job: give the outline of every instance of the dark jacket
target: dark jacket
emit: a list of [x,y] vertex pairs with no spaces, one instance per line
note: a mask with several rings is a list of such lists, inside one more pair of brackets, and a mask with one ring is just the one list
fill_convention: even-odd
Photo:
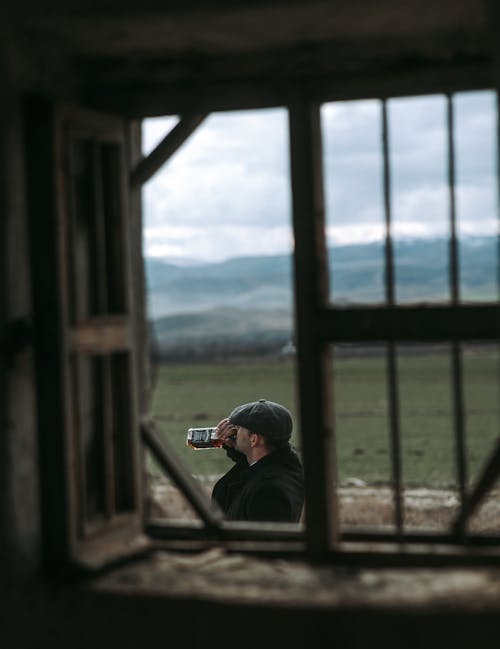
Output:
[[212,494],[213,499],[223,511],[229,520],[298,522],[300,518],[304,501],[302,465],[296,452],[288,445],[270,453],[250,467],[244,455],[236,451],[228,451],[228,455],[235,461],[235,465],[215,484]]

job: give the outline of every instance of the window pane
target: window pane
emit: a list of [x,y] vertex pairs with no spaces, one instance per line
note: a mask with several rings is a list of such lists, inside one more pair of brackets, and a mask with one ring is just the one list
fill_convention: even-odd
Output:
[[[152,409],[160,429],[203,489],[210,491],[215,481],[233,465],[223,449],[195,450],[185,445],[188,427],[213,427],[237,405],[263,398],[281,402],[295,412],[292,264],[293,241],[291,228],[287,112],[283,109],[211,114],[144,187],[144,253],[146,267],[149,317],[154,344],[154,389]],[[150,151],[176,122],[178,118],[168,117],[143,122],[144,152]],[[191,518],[192,512],[180,496],[180,515]],[[171,493],[176,487],[158,478],[158,488]]]
[[[497,344],[478,344],[464,345],[463,360],[464,388],[466,408],[469,487],[473,488],[498,443],[500,427],[499,407],[500,381],[500,350]],[[498,480],[496,481],[473,516],[469,528],[473,531],[500,534],[500,494]]]
[[[294,432],[291,443],[299,450],[300,431],[295,403],[295,387],[294,382],[295,368],[294,359],[285,359],[254,359],[250,362],[208,363],[168,363],[157,367],[152,411],[163,433],[200,483],[200,487],[210,493],[216,480],[231,467],[232,463],[223,449],[195,450],[186,445],[187,430],[191,427],[213,427],[237,405],[253,400],[254,395],[258,392],[257,398],[263,395],[273,395],[273,399],[291,409],[294,421]],[[158,485],[160,501],[167,494],[174,509],[179,504],[179,515],[191,517],[191,509],[185,506],[183,497],[172,495],[173,486],[166,488],[166,483],[157,470],[149,472]],[[178,517],[171,511],[166,511],[168,517]]]
[[381,130],[380,101],[331,102],[322,106],[321,112],[324,158],[324,175],[327,239],[329,254],[330,280],[330,298],[333,303],[370,303],[384,301],[384,255],[382,243],[384,231]]
[[457,227],[460,241],[459,251],[460,265],[460,290],[462,300],[466,302],[492,300],[498,299],[498,202],[497,157],[498,143],[496,117],[496,96],[492,91],[461,93],[454,96],[455,126]]
[[388,430],[388,408],[387,401],[385,344],[374,345],[334,345],[333,352],[334,427],[336,440],[340,512],[341,524],[345,526],[368,525],[383,526],[392,525],[394,520],[391,484],[391,463]]
[[442,96],[391,99],[388,103],[388,109],[391,186],[392,229],[394,244],[395,292],[397,302],[434,302],[449,298],[448,255],[449,211],[449,196],[447,172],[446,105]]
[[405,513],[405,526],[409,528],[437,529],[443,531],[449,526],[458,504],[453,419],[450,349],[448,345],[415,345],[400,346],[398,352],[398,363],[403,474]]

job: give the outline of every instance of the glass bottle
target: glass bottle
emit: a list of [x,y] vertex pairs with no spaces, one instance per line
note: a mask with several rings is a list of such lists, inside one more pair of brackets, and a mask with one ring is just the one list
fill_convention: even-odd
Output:
[[187,434],[186,444],[192,448],[198,450],[216,448],[221,448],[223,444],[222,440],[218,438],[217,427],[208,427],[206,428],[189,428]]

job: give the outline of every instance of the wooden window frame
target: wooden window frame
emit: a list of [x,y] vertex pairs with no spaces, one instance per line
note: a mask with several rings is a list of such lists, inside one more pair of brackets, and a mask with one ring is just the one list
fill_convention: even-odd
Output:
[[[57,110],[46,102],[30,101],[26,112],[27,170],[36,322],[43,530],[45,553],[48,562],[55,565],[70,563],[93,568],[149,548],[151,539],[167,547],[194,549],[217,543],[242,551],[305,556],[315,560],[340,562],[432,563],[437,557],[425,544],[440,548],[439,562],[498,561],[500,539],[486,540],[464,535],[465,523],[498,472],[500,451],[495,452],[471,494],[462,493],[462,509],[448,534],[404,534],[402,518],[395,343],[407,341],[451,341],[454,347],[458,464],[463,460],[463,434],[460,430],[461,412],[460,339],[498,340],[500,313],[498,305],[460,305],[456,288],[450,306],[395,306],[391,287],[393,283],[387,153],[384,153],[387,239],[386,244],[387,304],[377,307],[340,308],[329,304],[323,189],[320,108],[325,98],[316,97],[300,88],[287,96],[286,106],[289,116],[294,235],[296,244],[294,259],[294,285],[298,365],[298,391],[306,488],[306,505],[304,525],[230,523],[215,514],[188,472],[147,415],[144,380],[148,362],[134,356],[134,350],[142,350],[145,357],[143,287],[137,285],[132,292],[140,299],[130,306],[131,318],[109,313],[70,325],[68,318],[68,276],[61,271],[66,233],[60,217],[67,207],[60,202],[67,194],[58,175],[69,168],[61,141],[61,120],[73,118],[80,111]],[[68,391],[68,353],[103,355],[130,351],[134,386],[131,393],[137,405],[131,417],[136,426],[134,458],[139,459],[139,439],[149,449],[195,508],[200,521],[178,525],[142,520],[141,486],[138,469],[134,478],[135,510],[117,537],[110,525],[101,529],[94,544],[83,530],[76,503],[80,495],[70,469],[75,446],[67,432],[75,429]],[[330,377],[330,346],[336,342],[386,340],[389,361],[388,371],[392,408],[392,450],[395,497],[396,533],[339,531],[337,483]],[[140,246],[140,200],[138,188],[201,122],[205,116],[192,114],[182,118],[176,131],[145,161],[139,156],[137,127],[127,159],[136,166],[128,169],[128,192],[135,216],[129,223],[128,234],[135,231],[134,247],[124,255],[137,271]],[[451,282],[457,281],[456,234],[451,243]],[[453,167],[450,163],[449,187],[453,220]],[[123,121],[119,141],[125,146]],[[449,159],[453,161],[453,142],[451,138]],[[105,137],[97,128],[95,138]],[[53,368],[47,381],[47,367]]]
[[[456,226],[453,118],[452,94],[447,94],[450,227],[450,305],[396,305],[394,291],[394,268],[391,227],[390,177],[386,99],[382,97],[382,152],[384,163],[383,181],[386,228],[385,255],[386,301],[380,306],[336,307],[329,303],[328,271],[323,190],[323,167],[320,110],[322,102],[304,92],[295,92],[288,103],[295,248],[294,257],[294,282],[300,413],[303,457],[306,480],[306,502],[314,502],[314,507],[305,507],[305,527],[228,523],[212,518],[211,512],[197,501],[197,489],[177,474],[175,481],[200,515],[205,527],[172,528],[168,523],[153,522],[147,529],[153,537],[175,545],[181,537],[188,541],[218,538],[219,542],[254,551],[275,551],[301,554],[321,561],[412,564],[496,562],[500,560],[500,537],[484,537],[465,533],[466,521],[492,484],[500,468],[500,447],[494,450],[474,488],[468,494],[465,487],[464,424],[460,341],[497,341],[500,334],[500,306],[496,304],[460,304],[458,290],[458,246]],[[331,367],[330,348],[336,343],[385,341],[386,346],[392,476],[394,499],[394,531],[339,529],[335,441],[331,400],[330,371]],[[437,342],[450,341],[452,352],[455,441],[461,507],[450,529],[444,533],[409,532],[404,529],[398,387],[397,344],[407,342]],[[143,440],[171,476],[179,473],[172,466],[173,449],[162,447],[160,435],[151,424],[145,424]]]
[[[144,534],[139,436],[137,430],[137,362],[135,358],[135,326],[131,281],[128,206],[126,121],[122,118],[28,98],[25,113],[27,177],[33,283],[43,549],[45,563],[56,569],[70,565],[83,570],[94,570],[120,558],[141,552],[151,544]],[[85,200],[78,194],[79,172],[74,148],[83,146],[88,155],[82,163],[86,174]],[[101,459],[93,464],[86,451],[91,443]],[[92,490],[97,499],[88,500]]]

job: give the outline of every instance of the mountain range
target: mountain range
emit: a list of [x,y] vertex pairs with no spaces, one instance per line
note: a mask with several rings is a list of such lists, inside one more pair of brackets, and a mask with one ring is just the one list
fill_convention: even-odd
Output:
[[[158,348],[170,353],[196,349],[200,353],[209,348],[213,351],[231,348],[243,349],[253,345],[276,348],[292,338],[292,259],[290,255],[238,257],[217,263],[198,263],[194,265],[175,265],[166,261],[153,258],[146,258],[146,275],[149,313]],[[403,240],[394,244],[395,289],[397,302],[433,302],[449,299],[449,242],[443,238]],[[335,304],[362,303],[382,303],[384,299],[384,247],[381,242],[332,247],[328,253],[331,301]],[[459,278],[461,298],[465,300],[496,300],[498,280],[498,240],[494,237],[468,237],[460,240],[459,252],[460,268]]]

